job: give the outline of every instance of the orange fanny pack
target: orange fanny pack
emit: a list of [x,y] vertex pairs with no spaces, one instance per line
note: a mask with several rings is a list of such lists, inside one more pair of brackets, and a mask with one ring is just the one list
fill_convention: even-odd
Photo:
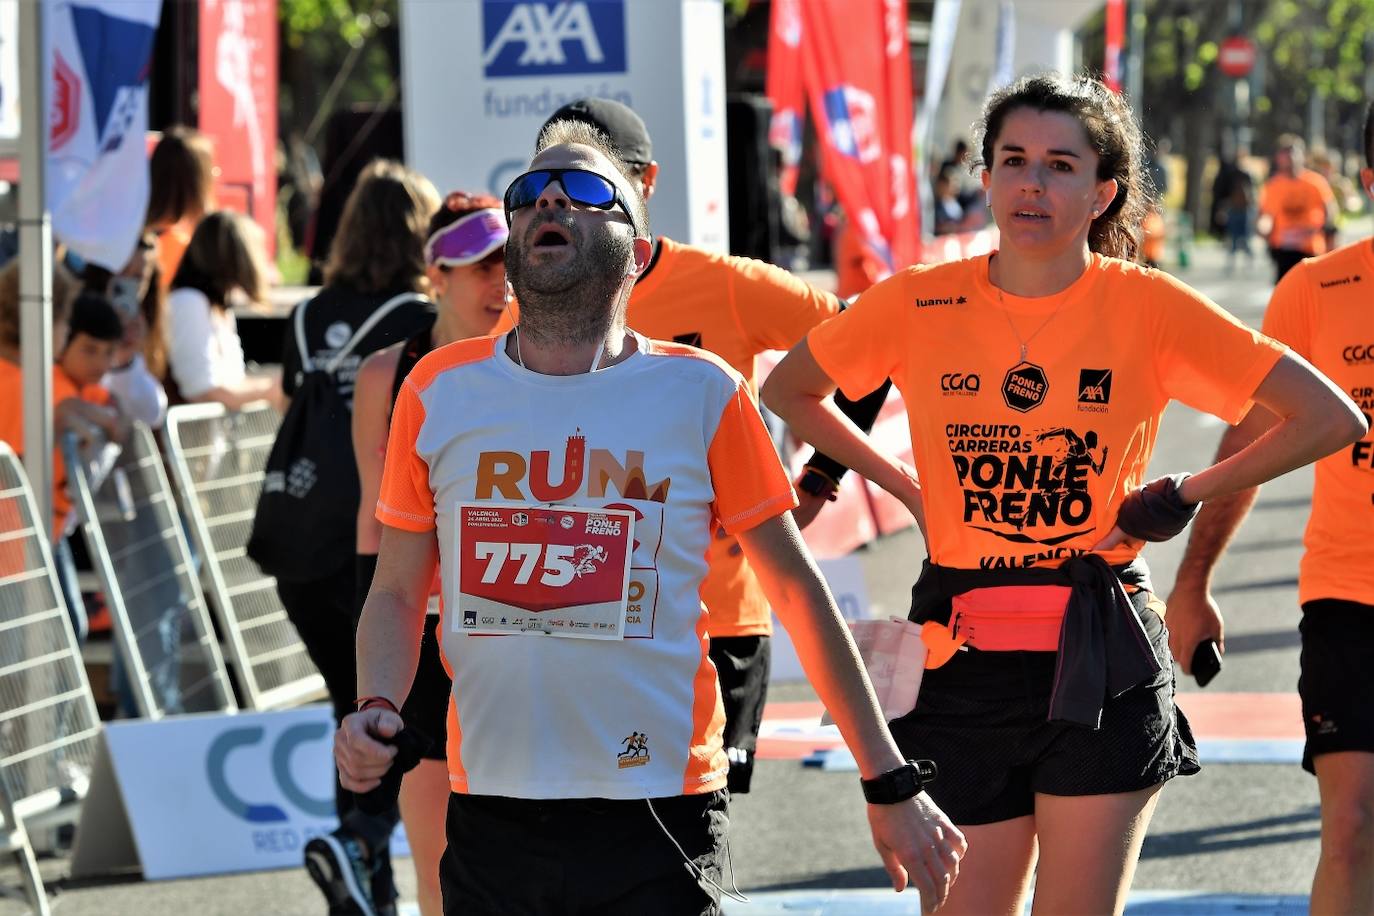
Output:
[[952,597],[951,628],[957,636],[965,637],[967,645],[985,651],[1057,651],[1064,612],[1072,590],[1069,586],[1049,585],[1026,585],[1022,586],[998,586],[974,589]]

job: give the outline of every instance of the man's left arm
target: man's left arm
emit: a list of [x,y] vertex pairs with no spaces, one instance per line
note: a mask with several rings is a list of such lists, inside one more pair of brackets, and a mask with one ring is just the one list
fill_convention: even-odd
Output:
[[[805,547],[790,513],[783,513],[736,534],[752,567],[757,574],[767,597],[791,637],[808,678],[839,727],[866,780],[902,766],[905,762],[887,727],[852,638],[821,575]],[[926,912],[943,902],[956,878],[966,845],[963,835],[924,792],[896,804],[868,804],[868,814],[873,840],[896,891],[910,883],[917,887]]]

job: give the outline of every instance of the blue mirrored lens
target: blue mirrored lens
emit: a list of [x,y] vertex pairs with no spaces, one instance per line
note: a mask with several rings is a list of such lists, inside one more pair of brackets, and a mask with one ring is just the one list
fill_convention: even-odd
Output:
[[520,176],[511,184],[506,193],[506,210],[511,211],[532,205],[551,181],[551,174],[546,171],[535,171]]
[[569,171],[560,176],[560,181],[566,194],[576,203],[597,207],[608,207],[615,201],[615,187],[604,178],[591,172],[579,171]]

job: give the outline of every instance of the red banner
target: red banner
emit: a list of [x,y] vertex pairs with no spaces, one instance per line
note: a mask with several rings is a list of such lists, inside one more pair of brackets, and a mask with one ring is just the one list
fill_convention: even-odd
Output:
[[278,23],[277,0],[201,0],[199,18],[199,129],[214,140],[216,164],[220,171],[216,192],[219,206],[250,214],[265,232],[270,252],[275,252],[276,167]]
[[1105,15],[1105,42],[1103,71],[1105,84],[1114,91],[1120,93],[1123,84],[1122,59],[1122,51],[1125,34],[1126,17],[1125,0],[1107,0]]
[[833,187],[879,278],[917,261],[920,249],[919,217],[914,180],[911,169],[912,92],[905,3],[900,0],[867,0],[861,3],[837,3],[830,0],[787,0],[774,3],[770,37],[768,93],[775,105],[774,134],[776,143],[789,119],[800,125],[794,58],[801,57],[801,76],[820,138],[822,173]]
[[802,36],[802,0],[776,0],[772,3],[766,74],[766,93],[773,107],[769,133],[770,145],[782,151],[782,165],[779,178],[781,191],[788,196],[795,195],[802,149],[805,97],[802,68],[801,44]]

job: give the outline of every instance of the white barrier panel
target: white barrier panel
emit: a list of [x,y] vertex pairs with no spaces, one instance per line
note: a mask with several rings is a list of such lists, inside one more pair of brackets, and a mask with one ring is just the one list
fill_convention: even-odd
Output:
[[312,837],[335,828],[332,752],[334,725],[329,707],[318,705],[288,710],[237,714],[193,714],[152,721],[133,720],[107,724],[72,858],[73,876],[97,874],[140,866],[145,878],[151,880],[267,869],[302,867],[303,845]]
[[[845,619],[854,620],[868,618],[870,603],[862,562],[857,556],[851,555],[833,559],[821,559],[817,562]],[[792,641],[781,623],[774,614],[771,653],[770,682],[801,681],[806,679]]]

